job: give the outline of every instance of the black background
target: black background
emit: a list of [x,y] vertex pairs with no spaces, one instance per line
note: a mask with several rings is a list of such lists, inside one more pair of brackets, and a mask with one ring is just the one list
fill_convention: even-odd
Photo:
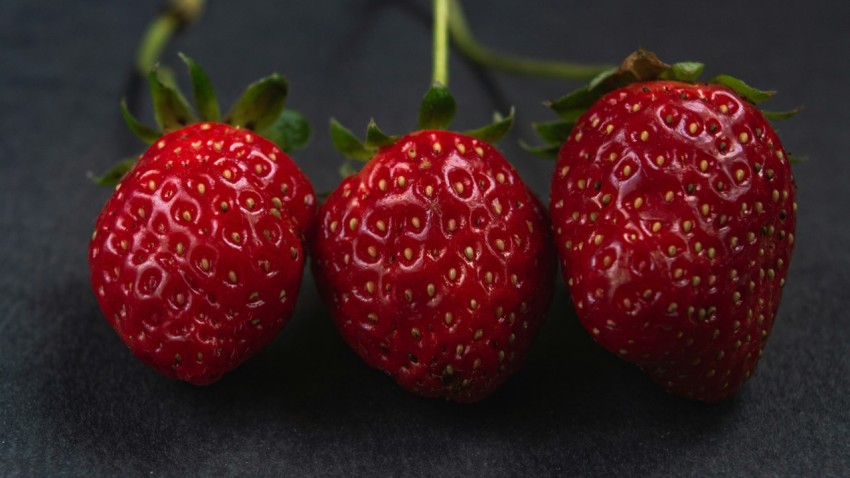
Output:
[[[578,324],[561,281],[547,323],[525,367],[491,398],[471,406],[409,396],[382,374],[367,367],[342,343],[318,299],[308,272],[293,321],[270,347],[213,386],[197,387],[162,378],[136,361],[102,318],[89,286],[86,250],[95,217],[111,191],[91,185],[84,176],[142,149],[120,121],[118,99],[132,93],[131,64],[137,43],[159,2],[4,0],[0,17],[0,395],[0,474],[19,475],[310,475],[574,475],[643,476],[787,475],[846,476],[850,473],[850,328],[847,323],[850,304],[850,231],[848,185],[850,50],[848,3],[771,1],[606,2],[541,0],[465,1],[469,21],[482,42],[508,53],[614,64],[637,46],[653,49],[668,61],[701,60],[710,74],[728,72],[781,93],[765,107],[775,111],[805,105],[805,113],[778,126],[787,150],[809,160],[795,166],[799,205],[798,240],[778,321],[757,373],[734,399],[711,407],[664,394],[639,371],[598,348]],[[291,80],[290,104],[311,119],[315,133],[311,145],[295,157],[320,192],[334,188],[341,158],[329,145],[326,122],[332,115],[361,132],[373,115],[386,131],[401,133],[415,126],[418,103],[430,80],[429,2],[365,0],[294,2],[252,0],[237,2],[213,1],[200,24],[175,40],[163,60],[178,68],[177,50],[193,55],[211,74],[224,105],[230,104],[247,83],[276,70]],[[533,139],[529,122],[554,118],[540,103],[574,88],[579,83],[479,71],[454,54],[451,63],[451,85],[460,105],[455,127],[465,129],[485,123],[494,109],[518,108],[518,125],[500,147],[544,200],[553,164],[524,154],[516,141]],[[148,92],[139,87],[132,108],[150,121]]]

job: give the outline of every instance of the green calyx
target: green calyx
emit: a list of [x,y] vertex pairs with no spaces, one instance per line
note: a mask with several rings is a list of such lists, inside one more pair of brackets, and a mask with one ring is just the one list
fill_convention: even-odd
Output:
[[[696,62],[681,62],[668,65],[660,60],[654,53],[641,49],[628,56],[618,68],[613,68],[598,75],[586,85],[560,98],[545,103],[559,116],[558,120],[542,123],[533,123],[533,127],[544,144],[540,146],[532,146],[522,142],[524,149],[537,155],[550,158],[555,157],[580,116],[597,101],[607,93],[634,83],[658,80],[669,80],[687,83],[695,83],[704,70],[704,64]],[[759,104],[771,98],[776,92],[757,89],[734,77],[727,75],[717,75],[705,83],[727,86],[742,98],[754,104]],[[787,119],[798,113],[800,108],[782,112],[763,112],[766,118],[773,120]]]
[[[284,109],[288,91],[288,81],[275,73],[249,85],[227,114],[222,117],[217,97],[211,82],[205,71],[194,60],[180,53],[181,58],[187,67],[191,81],[194,103],[194,110],[179,88],[162,82],[155,66],[147,76],[154,108],[154,115],[158,128],[154,128],[141,123],[130,113],[125,101],[121,102],[122,117],[131,131],[147,144],[152,144],[162,136],[199,121],[220,122],[251,130],[273,142],[284,151],[291,152],[304,147],[309,141],[311,132],[309,124],[301,114],[291,109]],[[90,178],[96,183],[104,185],[115,185],[133,166],[138,158],[129,158],[121,161],[101,176]]]
[[[330,134],[333,146],[348,159],[339,170],[342,175],[347,176],[355,172],[354,162],[368,162],[379,149],[394,144],[401,136],[386,134],[378,127],[374,120],[370,120],[364,140],[360,140],[352,131],[334,119],[330,120]],[[426,93],[420,105],[418,126],[420,130],[447,130],[456,112],[456,101],[448,89],[440,83],[434,83]],[[513,107],[507,117],[495,112],[493,122],[483,127],[461,132],[467,135],[492,144],[498,142],[512,127],[515,115]]]

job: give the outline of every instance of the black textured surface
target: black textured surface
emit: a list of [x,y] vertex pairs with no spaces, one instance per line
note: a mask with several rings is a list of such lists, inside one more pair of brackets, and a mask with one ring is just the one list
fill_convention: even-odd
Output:
[[[337,336],[308,277],[293,321],[269,348],[213,386],[199,388],[161,378],[134,359],[102,318],[89,287],[86,248],[94,219],[110,191],[90,185],[85,176],[141,149],[119,120],[118,100],[126,94],[137,40],[157,8],[154,2],[12,0],[3,2],[0,35],[0,475],[62,475],[408,475],[847,476],[850,472],[850,295],[850,225],[847,195],[850,107],[845,89],[850,83],[848,4],[822,1],[682,2],[466,1],[469,20],[479,37],[492,47],[513,53],[614,63],[638,45],[652,49],[668,60],[698,59],[709,64],[708,73],[730,72],[782,93],[768,105],[777,111],[805,104],[804,114],[779,126],[787,150],[810,159],[796,166],[800,209],[796,249],[778,321],[757,373],[734,400],[711,407],[666,395],[637,370],[598,348],[579,326],[560,283],[550,318],[526,366],[490,399],[469,407],[406,395],[386,377],[362,364]],[[428,2],[370,0],[287,2],[253,0],[241,2],[213,2],[202,23],[174,42],[165,60],[177,67],[176,50],[190,53],[209,70],[226,105],[250,81],[277,69],[291,80],[290,105],[308,115],[315,127],[313,143],[296,157],[320,191],[334,187],[340,158],[330,147],[326,127],[329,116],[363,129],[373,115],[386,131],[401,132],[415,125],[417,105],[430,77]],[[535,190],[545,197],[552,165],[521,152],[516,140],[532,138],[529,122],[553,118],[539,103],[569,90],[575,83],[478,72],[454,55],[451,85],[459,101],[459,129],[485,122],[493,108],[518,107],[518,126],[501,146]],[[148,94],[140,89],[134,107],[149,119]]]

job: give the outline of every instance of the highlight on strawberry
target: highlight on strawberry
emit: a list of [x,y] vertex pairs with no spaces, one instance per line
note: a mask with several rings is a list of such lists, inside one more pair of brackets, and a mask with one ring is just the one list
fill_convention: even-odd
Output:
[[125,160],[96,181],[102,184],[118,183],[98,217],[88,252],[92,286],[104,316],[135,356],[161,374],[196,384],[212,383],[266,346],[290,319],[300,287],[305,256],[305,235],[315,219],[316,201],[312,185],[285,151],[304,145],[309,137],[309,127],[299,113],[283,109],[289,87],[285,79],[275,74],[251,85],[223,118],[211,84],[203,70],[190,58],[182,56],[190,72],[199,121],[179,90],[161,82],[155,69],[148,77],[159,131],[139,123],[122,103],[122,114],[130,129],[151,146],[137,159]]
[[713,403],[732,396],[754,372],[774,324],[793,249],[797,207],[790,160],[769,120],[784,119],[797,112],[770,113],[755,106],[771,97],[772,92],[758,90],[733,77],[720,74],[707,82],[697,82],[704,65],[691,62],[666,65],[650,52],[640,50],[627,58],[621,67],[601,75],[586,86],[549,104],[562,119],[534,126],[548,144],[533,151],[558,155],[551,186],[550,211],[562,271],[580,321],[594,339],[609,351],[641,367],[654,381],[675,394]]

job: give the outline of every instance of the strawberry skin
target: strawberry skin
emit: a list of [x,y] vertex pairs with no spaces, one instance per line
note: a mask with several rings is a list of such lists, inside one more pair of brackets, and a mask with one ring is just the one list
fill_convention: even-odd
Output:
[[414,132],[379,150],[358,174],[347,177],[320,208],[318,232],[315,236],[313,270],[320,291],[344,340],[370,365],[389,373],[405,390],[428,397],[442,397],[461,402],[473,402],[488,396],[519,367],[543,320],[551,297],[555,259],[542,206],[508,163],[491,145],[463,134],[434,130]]
[[580,117],[560,151],[551,190],[550,209],[562,271],[581,322],[597,342],[610,351],[641,366],[657,383],[675,394],[711,402],[730,397],[754,371],[774,322],[793,247],[796,218],[795,187],[785,152],[775,132],[759,110],[724,86],[666,81],[635,83],[605,95]]
[[210,384],[268,344],[290,318],[300,286],[304,259],[303,238],[315,215],[315,197],[311,184],[290,158],[272,143],[254,133],[219,123],[198,123],[169,133],[154,143],[121,182],[98,217],[89,252],[92,285],[104,316],[133,353],[142,361],[164,375],[197,384]]

